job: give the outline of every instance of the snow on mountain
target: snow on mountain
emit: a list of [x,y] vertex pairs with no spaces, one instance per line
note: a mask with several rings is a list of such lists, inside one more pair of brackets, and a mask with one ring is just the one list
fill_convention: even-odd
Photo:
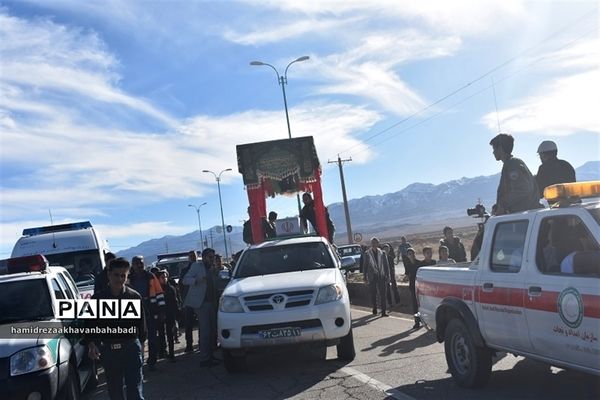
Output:
[[[495,202],[500,173],[495,175],[470,178],[465,177],[436,185],[427,183],[414,183],[397,192],[380,195],[367,196],[349,200],[349,206],[353,231],[364,231],[375,232],[390,227],[404,225],[427,224],[466,216],[466,209],[471,208],[480,201],[489,212]],[[118,252],[119,256],[130,258],[134,255],[140,254],[144,255],[148,264],[156,260],[156,255],[161,253],[186,251],[195,248],[200,248],[198,230],[181,236],[169,236],[144,242],[134,247]],[[327,207],[336,227],[336,238],[341,238],[346,231],[343,203],[333,203]],[[590,161],[576,169],[577,181],[592,180],[600,180],[600,161]],[[223,236],[215,227],[203,232],[204,239],[211,245],[210,231],[213,232],[212,246],[220,253],[224,255]],[[243,249],[245,245],[242,240],[242,227],[235,227],[227,240],[235,252]]]

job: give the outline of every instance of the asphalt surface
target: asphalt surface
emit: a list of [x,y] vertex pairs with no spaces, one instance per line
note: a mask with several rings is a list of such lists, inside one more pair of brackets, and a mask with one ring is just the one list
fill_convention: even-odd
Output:
[[[600,399],[600,379],[594,376],[560,369],[512,355],[505,355],[496,361],[489,384],[482,389],[472,390],[457,387],[448,372],[442,345],[436,342],[433,334],[424,329],[412,330],[413,321],[405,315],[394,313],[388,318],[373,316],[366,309],[353,307],[354,338],[357,355],[353,362],[345,364],[336,360],[335,347],[328,348],[325,362],[323,352],[318,349],[282,349],[249,355],[248,369],[245,373],[229,375],[221,364],[212,368],[199,368],[197,353],[183,354],[184,343],[177,345],[176,363],[160,360],[155,371],[144,371],[144,391],[146,399],[174,400],[179,399],[401,399]],[[104,400],[109,398],[101,378],[101,383],[96,390],[84,394],[85,400]]]

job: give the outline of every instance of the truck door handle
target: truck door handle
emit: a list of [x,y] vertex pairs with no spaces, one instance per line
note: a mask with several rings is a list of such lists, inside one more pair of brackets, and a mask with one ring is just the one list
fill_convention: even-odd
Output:
[[493,287],[494,287],[493,283],[484,283],[483,286],[483,291],[488,292],[489,292],[493,291]]
[[534,296],[536,297],[541,296],[542,292],[542,288],[538,286],[530,286],[528,292],[529,296]]

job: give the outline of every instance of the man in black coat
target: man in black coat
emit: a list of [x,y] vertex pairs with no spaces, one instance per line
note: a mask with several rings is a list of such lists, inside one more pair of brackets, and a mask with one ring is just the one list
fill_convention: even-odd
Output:
[[545,188],[554,184],[562,183],[575,182],[576,180],[576,174],[574,169],[571,164],[566,161],[557,158],[557,147],[555,142],[551,141],[543,141],[538,148],[538,153],[542,163],[539,168],[535,178],[540,192],[538,197],[543,198],[543,192]]
[[[301,210],[300,215],[301,225],[305,232],[308,230],[308,226],[307,221],[310,222],[315,232],[317,232],[320,236],[324,236],[322,233],[318,232],[315,213],[314,204],[314,200],[310,193],[304,193],[302,198],[304,205]],[[325,206],[325,216],[327,225],[328,233],[329,234],[327,238],[332,244],[335,231],[334,225],[329,215],[327,208]]]
[[467,261],[466,256],[466,252],[463,244],[458,237],[453,235],[453,229],[447,225],[443,230],[444,238],[440,239],[440,245],[448,247],[449,253],[449,258],[453,259],[457,262],[463,262]]

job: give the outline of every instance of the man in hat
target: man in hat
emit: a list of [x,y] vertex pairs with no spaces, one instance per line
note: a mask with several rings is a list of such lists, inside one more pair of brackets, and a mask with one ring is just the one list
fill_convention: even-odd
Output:
[[544,189],[548,186],[559,183],[576,182],[576,174],[574,169],[569,162],[557,158],[557,146],[555,142],[547,140],[540,144],[537,151],[541,161],[542,162],[535,177],[539,190],[539,197],[542,198]]

